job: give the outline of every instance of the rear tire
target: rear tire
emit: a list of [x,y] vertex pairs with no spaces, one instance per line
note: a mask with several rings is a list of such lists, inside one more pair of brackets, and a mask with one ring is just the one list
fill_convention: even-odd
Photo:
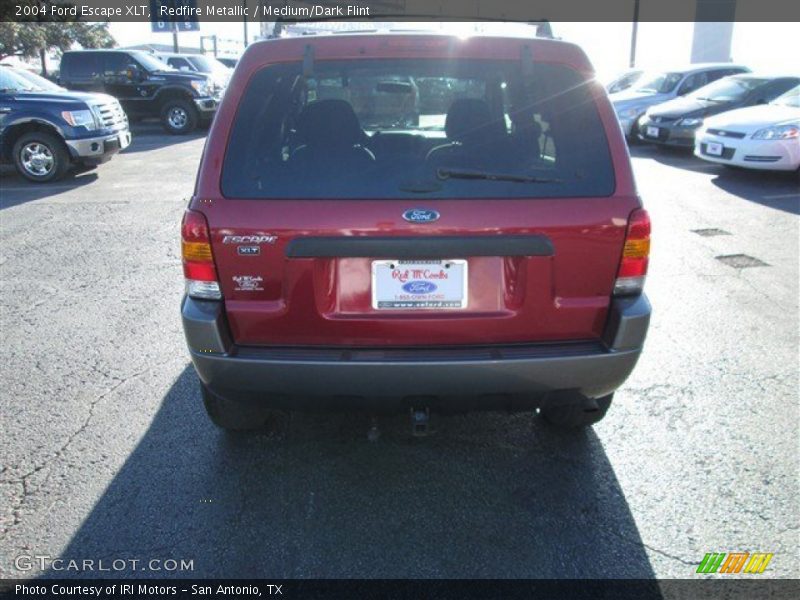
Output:
[[255,405],[238,402],[221,397],[213,392],[201,383],[201,394],[206,411],[210,419],[217,427],[229,431],[250,431],[262,428],[273,412]]
[[197,108],[191,102],[181,99],[170,99],[165,102],[161,111],[161,118],[163,127],[169,134],[180,135],[191,133],[196,127],[199,119]]
[[15,143],[12,151],[15,167],[20,175],[32,182],[43,183],[55,181],[64,176],[69,169],[71,164],[69,153],[63,141],[57,136],[47,132],[39,131],[34,131],[22,135]]
[[581,406],[576,404],[556,405],[541,408],[540,413],[544,419],[549,424],[560,429],[578,429],[588,427],[598,422],[604,418],[611,404],[613,398],[613,394],[595,400],[598,410],[588,412]]

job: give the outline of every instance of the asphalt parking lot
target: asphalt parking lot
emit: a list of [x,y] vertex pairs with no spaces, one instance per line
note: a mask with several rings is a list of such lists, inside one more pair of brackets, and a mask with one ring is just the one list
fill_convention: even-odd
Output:
[[[637,146],[632,151],[638,186],[655,225],[647,291],[655,311],[644,355],[603,422],[583,434],[559,434],[546,429],[534,415],[476,414],[438,419],[434,436],[412,439],[406,418],[385,419],[378,442],[367,441],[368,420],[354,415],[293,415],[261,434],[231,439],[213,428],[203,412],[195,375],[189,363],[178,314],[183,285],[179,244],[179,221],[193,186],[205,132],[182,138],[163,135],[156,125],[136,127],[132,146],[105,166],[50,185],[31,185],[6,170],[0,178],[0,329],[4,341],[0,366],[2,437],[0,441],[1,577],[76,574],[15,569],[15,557],[36,555],[80,559],[192,559],[193,572],[122,572],[124,576],[273,577],[633,577],[690,578],[706,552],[763,551],[775,554],[764,577],[799,577],[798,334],[798,180],[792,176],[733,171],[677,153]],[[719,260],[739,254],[764,263],[743,268],[741,259]]]

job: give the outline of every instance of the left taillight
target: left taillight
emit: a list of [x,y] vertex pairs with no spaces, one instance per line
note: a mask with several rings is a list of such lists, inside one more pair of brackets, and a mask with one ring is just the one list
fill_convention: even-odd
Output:
[[183,268],[187,295],[194,298],[218,300],[222,298],[212,252],[208,224],[203,214],[192,210],[187,210],[184,214],[181,227],[181,239]]
[[614,295],[619,296],[636,295],[642,293],[649,263],[651,227],[650,217],[645,209],[639,209],[630,214],[628,223],[622,256],[620,262],[614,288]]

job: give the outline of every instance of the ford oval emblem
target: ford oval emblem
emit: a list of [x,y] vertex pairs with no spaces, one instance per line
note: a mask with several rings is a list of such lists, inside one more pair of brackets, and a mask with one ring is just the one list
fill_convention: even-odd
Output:
[[433,282],[415,280],[404,284],[401,288],[406,292],[412,294],[428,294],[436,291],[437,287]]
[[402,215],[404,220],[414,223],[428,223],[436,221],[440,218],[440,213],[431,209],[414,208],[406,211]]

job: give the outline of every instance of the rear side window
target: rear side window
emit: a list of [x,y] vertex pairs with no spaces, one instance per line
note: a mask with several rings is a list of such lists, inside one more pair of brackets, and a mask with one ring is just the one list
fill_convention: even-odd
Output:
[[103,72],[106,77],[113,77],[124,76],[127,72],[128,67],[132,61],[126,54],[114,52],[105,54],[103,58]]
[[171,57],[166,61],[169,65],[176,69],[180,69],[182,68],[189,69],[191,68],[187,60],[179,57]]
[[681,95],[687,94],[705,85],[709,82],[709,75],[705,72],[699,72],[691,75],[681,84],[678,94]]
[[759,96],[757,100],[761,102],[771,102],[795,87],[800,83],[800,79],[794,78],[783,78],[775,81],[768,85]]
[[745,98],[755,90],[767,84],[770,80],[749,76],[733,76],[721,79],[693,93],[692,97],[719,102],[733,102],[741,100]]
[[614,192],[614,173],[606,135],[591,94],[590,83],[570,67],[552,64],[534,64],[524,69],[520,61],[432,60],[358,60],[317,62],[313,74],[303,74],[300,62],[269,66],[255,73],[241,98],[227,146],[221,181],[224,196],[239,198],[501,198],[608,196]]
[[61,74],[62,79],[73,80],[79,80],[90,79],[100,74],[102,69],[101,58],[97,53],[84,52],[66,54],[62,57]]
[[709,78],[709,82],[718,80],[718,79],[729,76],[746,72],[743,68],[729,68],[728,69],[724,69],[713,71]]

